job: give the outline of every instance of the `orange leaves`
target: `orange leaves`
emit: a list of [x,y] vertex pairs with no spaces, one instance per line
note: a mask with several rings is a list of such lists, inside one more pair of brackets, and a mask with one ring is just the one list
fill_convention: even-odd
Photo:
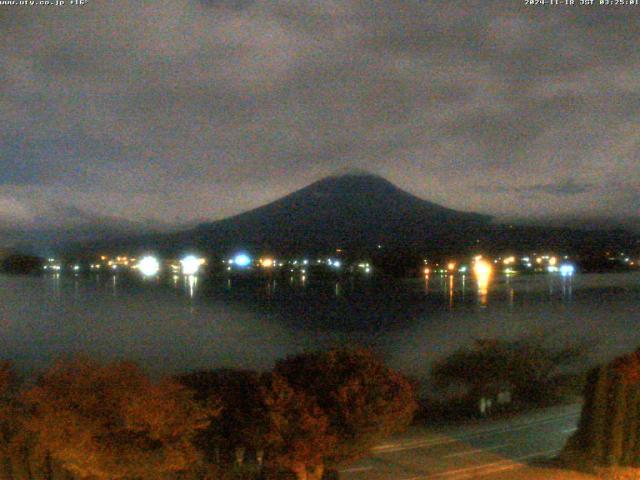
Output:
[[317,352],[291,356],[277,363],[273,372],[261,376],[253,372],[225,370],[197,372],[180,377],[180,381],[196,391],[200,401],[213,397],[219,397],[223,408],[221,416],[203,435],[199,444],[210,452],[219,447],[230,449],[240,446],[256,450],[265,450],[265,463],[269,469],[294,471],[299,478],[318,478],[325,464],[352,460],[365,453],[382,438],[405,427],[411,420],[416,407],[413,388],[403,376],[388,368],[368,350],[337,349],[324,352]]
[[640,351],[637,351],[630,354],[624,355],[614,360],[611,365],[612,369],[621,376],[624,381],[630,384],[635,384],[640,382]]
[[407,426],[413,417],[416,407],[413,388],[405,378],[387,367],[369,351],[364,349],[336,349],[326,352],[317,352],[293,356],[277,363],[275,373],[284,377],[295,390],[314,400],[329,421],[328,433],[337,440],[326,459],[330,462],[335,463],[355,459],[364,454],[380,439]]
[[191,391],[172,381],[153,383],[133,363],[121,362],[103,365],[82,356],[60,361],[44,374],[36,385],[23,395],[23,401],[29,412],[25,425],[33,434],[42,448],[50,451],[52,456],[72,472],[107,479],[134,477],[154,478],[167,472],[185,470],[197,460],[197,454],[190,441],[194,434],[208,425],[208,419],[217,412],[200,406],[193,401]]
[[[383,437],[405,426],[411,420],[415,407],[412,388],[405,378],[386,367],[368,351],[341,349],[293,356],[279,362],[273,372],[261,375],[250,371],[220,370],[183,375],[176,380],[152,381],[134,364],[125,362],[103,364],[85,357],[66,358],[58,362],[39,378],[38,382],[20,395],[22,441],[24,446],[49,454],[56,464],[82,478],[152,480],[203,468],[203,453],[223,469],[229,455],[216,455],[224,448],[228,454],[238,448],[264,452],[264,462],[270,469],[294,471],[299,478],[312,479],[320,478],[325,464],[355,459]],[[10,382],[10,369],[0,364],[0,393]]]
[[16,377],[11,363],[7,361],[0,361],[0,397],[4,396],[8,391],[16,382]]
[[11,392],[17,384],[17,380],[11,363],[3,360],[0,364],[0,452],[7,447],[11,437],[15,434],[16,421],[15,406],[12,401]]
[[144,391],[132,396],[122,407],[122,414],[124,426],[133,432],[142,433],[156,441],[167,441],[181,438],[189,435],[195,430],[208,427],[210,416],[216,416],[219,410],[215,407],[205,408],[197,406],[192,400],[192,393],[185,387],[173,381],[165,381],[159,384],[147,384]]
[[269,463],[293,471],[301,465],[309,467],[315,467],[324,463],[324,458],[334,447],[336,440],[334,436],[329,433],[329,419],[317,405],[314,400],[303,393],[294,391],[287,383],[285,379],[276,374],[266,375],[262,393],[264,403],[267,408],[268,428],[265,440],[269,450]]

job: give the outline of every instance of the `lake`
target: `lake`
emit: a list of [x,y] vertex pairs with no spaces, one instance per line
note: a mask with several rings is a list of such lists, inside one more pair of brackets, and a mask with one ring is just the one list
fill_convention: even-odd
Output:
[[85,352],[103,359],[124,358],[135,360],[151,373],[160,374],[214,367],[270,368],[277,359],[291,353],[337,345],[362,345],[374,348],[392,366],[408,374],[425,378],[433,361],[478,337],[514,338],[527,334],[543,334],[555,343],[590,342],[588,363],[604,360],[640,346],[640,273],[618,274],[578,274],[570,278],[556,275],[495,276],[487,286],[478,286],[471,276],[432,276],[427,279],[393,280],[376,278],[343,280],[288,278],[275,280],[171,277],[147,280],[132,276],[90,275],[0,276],[0,357],[13,360],[23,373],[41,369],[62,353]]

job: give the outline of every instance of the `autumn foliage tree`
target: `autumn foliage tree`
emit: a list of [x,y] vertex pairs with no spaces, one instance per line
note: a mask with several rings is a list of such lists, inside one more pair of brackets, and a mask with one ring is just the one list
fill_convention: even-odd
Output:
[[10,447],[18,429],[18,409],[14,398],[17,385],[17,377],[11,363],[3,360],[0,364],[0,478],[7,476],[7,471],[10,470]]
[[102,365],[86,358],[62,359],[42,376],[34,387],[25,392],[22,399],[28,415],[23,426],[36,440],[38,448],[48,453],[52,459],[79,478],[104,479],[154,479],[171,478],[176,473],[188,471],[198,465],[199,456],[191,440],[197,432],[207,427],[216,410],[195,402],[191,391],[174,381],[151,382],[134,364],[123,362]]
[[15,416],[13,396],[13,391],[17,382],[17,378],[14,371],[13,367],[9,361],[2,361],[0,364],[0,453],[4,453],[10,441],[14,429],[13,418]]
[[289,357],[277,363],[274,372],[277,378],[281,376],[295,393],[314,403],[327,419],[326,441],[322,448],[322,466],[314,456],[310,464],[316,465],[309,478],[319,478],[323,465],[334,465],[354,460],[364,455],[382,439],[408,426],[416,410],[416,404],[413,387],[406,378],[384,365],[371,351],[364,349],[335,349],[325,352],[306,353]]
[[584,402],[578,429],[570,439],[564,451],[564,457],[572,459],[581,458],[587,463],[597,466],[610,467],[615,466],[640,467],[640,349],[634,353],[617,358],[609,364],[592,369],[588,376],[584,394]]
[[215,478],[221,473],[241,474],[236,470],[225,472],[229,464],[211,464],[213,450],[223,448],[228,452],[241,446],[264,452],[265,475],[292,475],[301,480],[320,480],[326,467],[359,458],[384,437],[408,426],[416,407],[412,385],[401,375],[388,368],[368,350],[335,350],[291,356],[279,362],[272,372],[260,374],[248,371],[220,370],[187,374],[172,380],[152,381],[134,364],[126,362],[103,364],[84,357],[62,359],[18,395],[11,389],[13,374],[9,364],[0,364],[0,438],[11,449],[10,476],[0,472],[0,476],[15,480],[50,479],[125,480]]
[[330,419],[318,405],[315,399],[301,391],[294,390],[283,377],[277,374],[268,374],[263,377],[263,383],[260,389],[267,429],[264,441],[268,448],[267,467],[273,469],[276,473],[283,470],[293,472],[299,480],[320,480],[326,459],[334,450],[338,439],[330,431]]
[[215,424],[201,434],[198,444],[211,455],[212,449],[225,445],[230,448],[241,446],[265,450],[266,474],[276,478],[284,472],[290,472],[301,480],[320,480],[326,467],[353,460],[367,453],[371,447],[387,436],[406,427],[413,417],[416,407],[412,385],[401,375],[388,368],[368,350],[337,349],[332,351],[303,354],[289,357],[277,363],[274,371],[260,375],[253,372],[225,370],[192,373],[179,377],[179,381],[196,391],[200,401],[219,397],[222,411]]

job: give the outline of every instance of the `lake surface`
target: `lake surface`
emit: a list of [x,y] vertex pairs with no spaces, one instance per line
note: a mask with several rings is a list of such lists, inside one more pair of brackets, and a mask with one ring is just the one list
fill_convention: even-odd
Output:
[[105,359],[124,358],[135,360],[152,373],[172,373],[186,370],[217,367],[270,368],[277,359],[291,353],[337,345],[361,345],[373,347],[391,366],[424,379],[433,361],[478,337],[514,338],[527,334],[543,334],[556,343],[590,342],[588,362],[600,361],[640,347],[640,273],[575,275],[566,279],[557,275],[494,277],[485,292],[470,276],[441,277],[407,280],[364,279],[337,281],[294,278],[273,280],[168,278],[145,280],[132,276],[0,276],[0,357],[11,359],[25,372],[45,368],[55,356],[82,351]]

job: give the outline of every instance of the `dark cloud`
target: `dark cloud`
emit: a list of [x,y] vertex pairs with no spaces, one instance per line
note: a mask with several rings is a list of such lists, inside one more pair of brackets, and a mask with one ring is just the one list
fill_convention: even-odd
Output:
[[96,2],[77,8],[0,8],[0,215],[40,223],[47,204],[56,202],[101,216],[174,222],[221,217],[262,204],[318,178],[344,168],[362,168],[379,173],[418,195],[451,207],[500,215],[525,216],[533,209],[553,215],[603,215],[621,217],[637,211],[639,164],[640,52],[634,42],[640,32],[640,18],[629,8],[531,8],[510,0],[443,2],[436,0],[278,0],[271,2],[216,0]]
[[482,192],[507,193],[514,193],[526,196],[543,194],[561,197],[577,195],[587,193],[594,190],[594,184],[579,183],[572,179],[568,179],[563,181],[544,184],[538,184],[527,186],[512,187],[503,185],[489,186],[481,186],[477,189]]
[[570,179],[563,182],[539,185],[533,186],[532,191],[538,191],[549,194],[558,196],[579,195],[593,190],[593,185],[589,184],[580,184]]

